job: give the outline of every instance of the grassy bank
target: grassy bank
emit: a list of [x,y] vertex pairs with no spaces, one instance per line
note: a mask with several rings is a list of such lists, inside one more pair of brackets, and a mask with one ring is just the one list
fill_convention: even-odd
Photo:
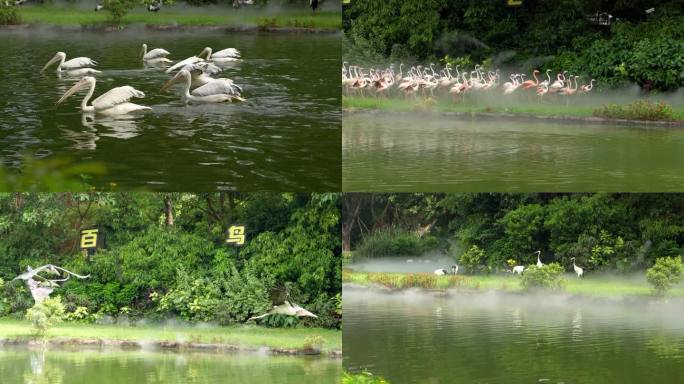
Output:
[[[342,342],[340,331],[327,329],[309,328],[284,329],[280,328],[266,328],[254,326],[226,327],[156,326],[138,326],[134,327],[124,326],[68,323],[62,323],[51,328],[47,333],[47,338],[100,339],[133,341],[133,340],[156,341],[167,341],[205,343],[234,345],[246,348],[258,348],[262,347],[290,349],[302,348],[307,337],[318,335],[326,341],[322,350],[340,350]],[[33,330],[30,322],[17,320],[1,319],[0,324],[0,338],[32,338]]]
[[[343,273],[343,282],[367,286],[378,285],[393,289],[402,289],[415,287],[432,289],[455,288],[467,291],[494,291],[517,292],[522,290],[519,277],[515,275],[436,276],[428,273],[389,273],[379,272],[375,273],[355,272],[346,269]],[[588,276],[581,279],[572,274],[566,274],[565,293],[598,297],[623,296],[648,296],[652,295],[651,288],[644,278],[611,276]],[[669,296],[684,297],[684,284],[679,284],[669,292]],[[423,281],[422,285],[413,282]],[[418,274],[423,277],[417,279]]]
[[[514,102],[506,103],[502,101],[479,101],[474,98],[456,102],[444,98],[424,99],[420,96],[416,99],[363,97],[355,96],[343,96],[343,108],[364,109],[364,110],[399,111],[405,112],[416,111],[452,112],[465,113],[501,113],[540,116],[546,116],[593,117],[594,110],[599,105],[553,103],[549,102],[539,103],[534,99],[528,103]],[[675,121],[684,121],[684,107],[678,106],[673,108],[673,117]]]
[[[136,8],[124,17],[123,24],[140,24],[156,26],[169,26],[173,25],[190,26],[218,26],[231,27],[250,26],[302,28],[341,29],[341,16],[339,12],[320,12],[314,16],[309,9],[295,10],[287,10],[274,14],[261,14],[255,10],[228,10],[217,12],[215,8],[197,8],[190,11],[172,7],[168,7],[157,14],[152,14],[141,8]],[[60,25],[75,25],[92,26],[107,23],[107,12],[95,12],[91,9],[64,8],[51,6],[29,6],[20,8],[21,22],[31,24]]]

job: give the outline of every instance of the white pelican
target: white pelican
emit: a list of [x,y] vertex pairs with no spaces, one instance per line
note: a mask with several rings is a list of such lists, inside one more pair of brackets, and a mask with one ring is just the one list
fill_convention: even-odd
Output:
[[183,68],[187,65],[194,64],[200,62],[204,62],[205,60],[196,56],[193,56],[178,62],[170,67],[164,72],[166,73],[170,73],[179,69]]
[[165,57],[171,53],[162,48],[157,48],[153,49],[148,52],[147,48],[147,44],[142,44],[142,50],[141,52],[143,61],[148,64],[167,63],[173,62]]
[[206,84],[210,82],[216,80],[210,76],[220,72],[221,68],[212,63],[202,61],[192,64],[187,65],[182,68],[190,72],[192,80],[191,87],[198,87]]
[[184,88],[184,92],[181,99],[186,103],[207,103],[232,102],[233,100],[244,101],[240,94],[241,88],[232,82],[232,80],[223,78],[213,80],[202,86],[197,88],[190,92],[191,84],[191,75],[188,70],[182,69],[171,79],[162,86],[161,91],[166,91],[173,83],[183,82]]
[[80,108],[82,112],[109,115],[118,115],[151,110],[151,107],[143,106],[128,102],[132,97],[142,98],[146,95],[130,86],[117,87],[112,89],[93,100],[92,105],[87,105],[94,92],[96,84],[96,78],[88,76],[81,79],[60,98],[56,104],[60,104],[72,95],[80,90],[88,88],[88,92],[82,101]]
[[66,72],[68,76],[81,76],[89,74],[96,74],[101,72],[89,67],[90,66],[96,66],[98,62],[86,57],[78,57],[65,61],[67,55],[63,52],[57,52],[53,58],[41,69],[40,73],[42,73],[51,65],[59,61],[56,72],[61,74],[62,70]]
[[202,56],[206,53],[207,55],[206,60],[211,60],[221,62],[239,61],[241,56],[240,52],[234,48],[227,48],[213,53],[211,47],[206,47],[198,54],[198,58]]

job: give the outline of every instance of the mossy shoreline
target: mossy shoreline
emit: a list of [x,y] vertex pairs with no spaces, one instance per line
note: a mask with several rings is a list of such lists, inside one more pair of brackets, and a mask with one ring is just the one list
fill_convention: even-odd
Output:
[[338,349],[326,350],[299,348],[251,347],[230,344],[186,342],[158,340],[153,341],[143,340],[126,340],[91,338],[66,338],[58,337],[42,340],[26,336],[12,338],[0,339],[0,346],[18,346],[60,348],[92,348],[96,349],[113,348],[132,351],[141,350],[150,350],[184,352],[191,352],[236,353],[240,352],[251,353],[267,353],[273,355],[306,356],[316,356],[334,358],[342,358],[342,351]]
[[381,109],[343,107],[343,113],[353,114],[356,113],[380,114],[391,113],[395,115],[399,114],[408,116],[425,115],[438,115],[445,118],[453,118],[463,120],[468,120],[473,119],[494,121],[501,120],[507,121],[534,122],[547,122],[569,124],[582,124],[636,126],[658,128],[684,128],[684,120],[668,121],[656,121],[638,120],[618,119],[589,116],[553,115],[539,115],[524,113],[490,112],[477,112],[473,111],[469,112],[421,111],[393,111]]
[[[310,355],[334,358],[340,357],[342,352],[341,331],[317,328],[269,328],[254,326],[172,326],[150,325],[141,326],[107,325],[76,323],[61,323],[50,328],[44,338],[35,336],[30,321],[3,319],[0,322],[0,346],[25,346],[29,347],[44,346],[51,348],[110,348],[126,350],[150,350],[229,353],[227,352],[264,353],[274,355]],[[323,341],[322,345],[314,347],[306,345],[309,337],[318,337]]]
[[19,8],[19,24],[12,26],[0,26],[3,29],[50,27],[67,30],[114,31],[125,30],[132,26],[140,25],[155,30],[223,30],[229,32],[250,32],[257,31],[290,33],[294,32],[311,33],[339,33],[341,29],[341,13],[336,11],[320,11],[315,15],[308,9],[285,9],[275,12],[260,9],[246,10],[236,10],[225,7],[190,7],[174,6],[166,7],[156,15],[141,8],[134,9],[124,16],[119,25],[112,25],[108,18],[107,12],[95,12],[91,9],[72,7],[63,7],[51,5],[33,5]]
[[[518,276],[513,275],[470,275],[448,276],[432,276],[428,273],[409,273],[357,272],[346,269],[343,272],[343,289],[374,289],[391,293],[413,289],[442,296],[451,294],[496,292],[516,294],[528,294],[522,290]],[[565,278],[564,289],[553,294],[582,297],[605,298],[633,298],[641,300],[660,300],[653,296],[652,288],[643,280],[622,280],[618,278],[577,278],[573,275],[567,274]],[[684,284],[680,283],[669,292],[666,298],[684,298]]]

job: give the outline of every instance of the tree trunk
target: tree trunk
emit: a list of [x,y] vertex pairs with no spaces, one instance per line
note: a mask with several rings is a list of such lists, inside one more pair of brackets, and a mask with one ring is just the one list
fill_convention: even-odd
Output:
[[168,226],[174,226],[173,208],[171,196],[170,194],[166,194],[164,198],[165,220],[165,224]]

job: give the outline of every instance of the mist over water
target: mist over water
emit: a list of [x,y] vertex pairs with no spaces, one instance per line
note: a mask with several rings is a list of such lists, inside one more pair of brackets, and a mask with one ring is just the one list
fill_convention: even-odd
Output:
[[455,264],[455,260],[451,257],[439,252],[430,253],[415,257],[410,256],[370,258],[357,260],[344,266],[359,272],[400,272],[404,273],[433,272],[437,269],[444,269],[449,270],[450,267]]
[[626,299],[620,298],[600,299],[554,294],[530,295],[489,292],[476,294],[454,293],[444,296],[413,290],[390,293],[375,290],[344,287],[344,367],[354,371],[366,369],[385,377],[393,383],[525,383],[545,382],[558,383],[679,383],[684,365],[684,301],[679,298],[662,302],[642,298]]

